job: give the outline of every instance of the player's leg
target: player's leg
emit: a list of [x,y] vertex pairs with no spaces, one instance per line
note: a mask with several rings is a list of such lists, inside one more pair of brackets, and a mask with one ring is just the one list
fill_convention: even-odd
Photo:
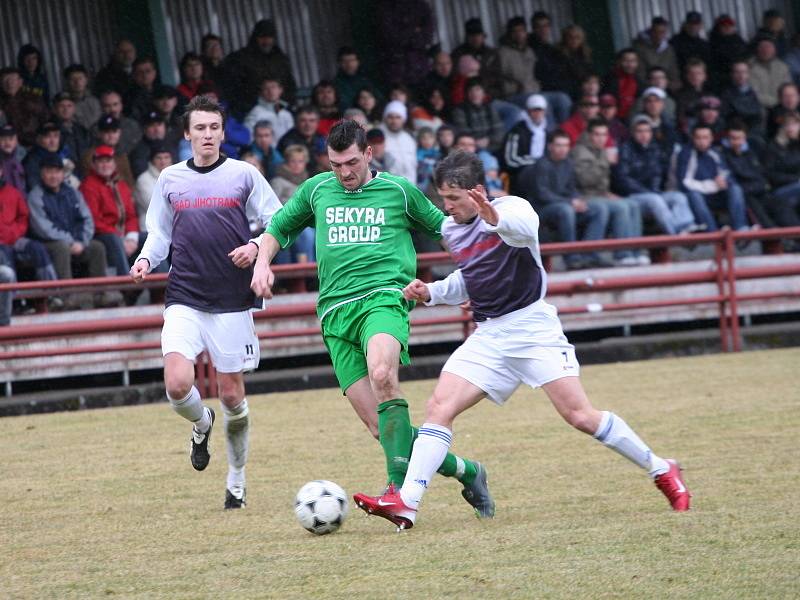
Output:
[[[367,363],[371,387],[374,393],[377,405],[379,440],[386,454],[388,483],[399,487],[405,479],[413,444],[418,432],[411,424],[408,403],[403,397],[399,386],[398,367],[401,361],[402,345],[393,335],[378,332],[367,341]],[[466,486],[472,485],[479,471],[479,464],[474,461],[462,458],[448,452],[440,466],[439,473],[447,477],[454,477]]]
[[[419,504],[432,479],[447,455],[452,441],[452,422],[456,416],[479,401],[485,394],[481,389],[463,378],[448,372],[443,372],[431,397],[428,402],[426,422],[419,428],[419,433],[415,442],[402,488],[397,491],[391,489],[378,498],[363,494],[355,494],[354,499],[357,505],[368,513],[383,517],[395,524],[399,529],[408,529],[414,525]],[[491,513],[482,516],[494,516],[494,504],[491,500]]]
[[452,441],[452,430],[454,418],[478,402],[486,395],[479,387],[459,376],[448,372],[442,372],[433,393],[426,406],[426,421],[419,429],[419,433],[414,445],[406,476],[400,493],[407,506],[416,509],[435,472],[439,469],[447,454]]
[[661,458],[655,454],[650,449],[622,418],[609,411],[598,411],[591,404],[577,376],[567,376],[545,383],[542,388],[556,409],[566,422],[581,431],[588,434],[648,472],[668,499],[675,510],[688,510],[690,496],[682,480],[676,463]]
[[203,349],[203,345],[197,311],[181,305],[172,305],[165,310],[161,337],[162,351],[164,355],[164,379],[167,397],[174,411],[193,424],[192,430],[190,459],[193,467],[197,470],[204,470],[209,462],[208,441],[214,418],[213,410],[203,405],[199,392],[195,386],[194,359]]
[[369,376],[367,375],[358,380],[346,389],[345,394],[354,410],[374,438],[379,440],[379,434],[377,408],[377,402],[371,386]]
[[228,466],[226,488],[225,509],[244,508],[246,495],[245,468],[249,447],[250,418],[248,404],[246,399],[243,372],[257,368],[260,356],[259,344],[250,310],[230,313],[204,314],[203,338],[214,366],[217,371],[218,391],[224,417]]
[[226,480],[226,508],[240,508],[244,506],[246,490],[245,481],[245,468],[249,447],[249,436],[250,422],[248,405],[245,396],[243,373],[227,373],[219,372],[217,377],[219,396],[224,416],[224,425],[226,437],[226,446],[228,465],[228,472]]
[[413,435],[407,401],[403,398],[399,388],[398,367],[400,362],[401,344],[395,337],[386,333],[377,333],[368,338],[366,346],[366,358],[370,384],[377,406],[379,440],[386,456],[387,483],[398,487],[402,484],[408,465],[408,461],[411,451]]

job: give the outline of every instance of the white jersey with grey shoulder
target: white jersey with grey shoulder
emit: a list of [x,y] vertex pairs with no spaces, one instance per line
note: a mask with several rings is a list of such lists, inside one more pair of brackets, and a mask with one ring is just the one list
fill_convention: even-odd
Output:
[[166,295],[166,305],[181,304],[204,312],[217,313],[244,311],[254,306],[255,297],[250,288],[253,267],[243,269],[236,267],[228,255],[233,249],[248,243],[250,236],[249,219],[256,219],[267,226],[281,204],[270,186],[256,168],[248,163],[221,156],[217,162],[207,167],[196,167],[192,159],[165,168],[157,180],[147,212],[146,220],[148,236],[139,258],[148,259],[151,270],[163,261],[172,249],[171,266]]
[[428,285],[431,296],[430,304],[458,304],[469,299],[475,321],[480,322],[510,313],[530,305],[543,298],[546,292],[546,274],[542,265],[538,237],[539,218],[528,201],[516,196],[507,196],[491,201],[499,216],[499,222],[493,227],[478,217],[468,223],[459,224],[450,216],[442,225],[442,235],[458,268],[445,279]]

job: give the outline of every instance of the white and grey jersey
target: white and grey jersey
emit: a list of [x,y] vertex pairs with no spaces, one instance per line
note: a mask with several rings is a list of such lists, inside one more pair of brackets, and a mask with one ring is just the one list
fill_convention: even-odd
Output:
[[172,249],[171,266],[166,295],[166,305],[181,304],[206,312],[215,313],[243,311],[254,306],[255,297],[250,288],[252,268],[242,269],[235,266],[228,254],[236,248],[247,243],[250,238],[249,219],[256,219],[266,225],[282,205],[263,176],[251,164],[221,156],[217,162],[207,167],[196,167],[192,159],[163,169],[156,183],[146,215],[148,236],[139,258],[148,259],[151,270],[164,260]]
[[477,216],[471,223],[457,224],[451,216],[443,222],[442,234],[459,268],[443,280],[427,285],[432,298],[427,304],[458,304],[469,299],[475,320],[479,322],[504,315],[528,306],[543,298],[546,292],[546,274],[542,266],[538,238],[539,217],[527,201],[515,196],[506,196],[491,201],[500,216],[497,225],[491,226]]

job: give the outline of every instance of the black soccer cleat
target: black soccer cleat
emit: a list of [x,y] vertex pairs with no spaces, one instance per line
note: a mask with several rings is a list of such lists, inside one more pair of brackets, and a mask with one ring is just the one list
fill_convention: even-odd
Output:
[[237,498],[229,489],[226,489],[226,494],[224,508],[225,510],[234,509],[238,509],[245,508],[246,504],[246,490],[247,489],[243,488],[241,498]]
[[[193,468],[198,471],[202,471],[208,466],[210,459],[210,454],[208,450],[208,444],[213,427],[215,416],[214,410],[208,406],[211,417],[211,424],[208,430],[205,434],[201,434],[193,428],[191,439],[191,451],[190,458]],[[195,440],[195,433],[204,437],[198,444]]]

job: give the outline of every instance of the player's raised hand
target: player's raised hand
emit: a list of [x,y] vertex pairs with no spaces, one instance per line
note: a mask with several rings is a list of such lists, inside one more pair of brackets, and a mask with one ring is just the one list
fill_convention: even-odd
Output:
[[499,215],[487,196],[484,188],[481,184],[476,187],[467,191],[469,197],[476,205],[478,216],[487,223],[493,226],[497,225],[499,219]]
[[259,248],[253,243],[249,243],[238,247],[231,251],[228,255],[236,266],[240,268],[247,268],[255,261]]
[[271,299],[273,297],[272,288],[275,277],[269,265],[256,263],[250,287],[257,296],[267,299]]
[[403,295],[406,300],[412,300],[420,302],[428,302],[431,298],[427,285],[419,279],[415,279],[403,289]]
[[131,268],[129,273],[136,283],[139,283],[145,279],[149,268],[150,264],[148,260],[143,258],[139,258],[134,264]]

